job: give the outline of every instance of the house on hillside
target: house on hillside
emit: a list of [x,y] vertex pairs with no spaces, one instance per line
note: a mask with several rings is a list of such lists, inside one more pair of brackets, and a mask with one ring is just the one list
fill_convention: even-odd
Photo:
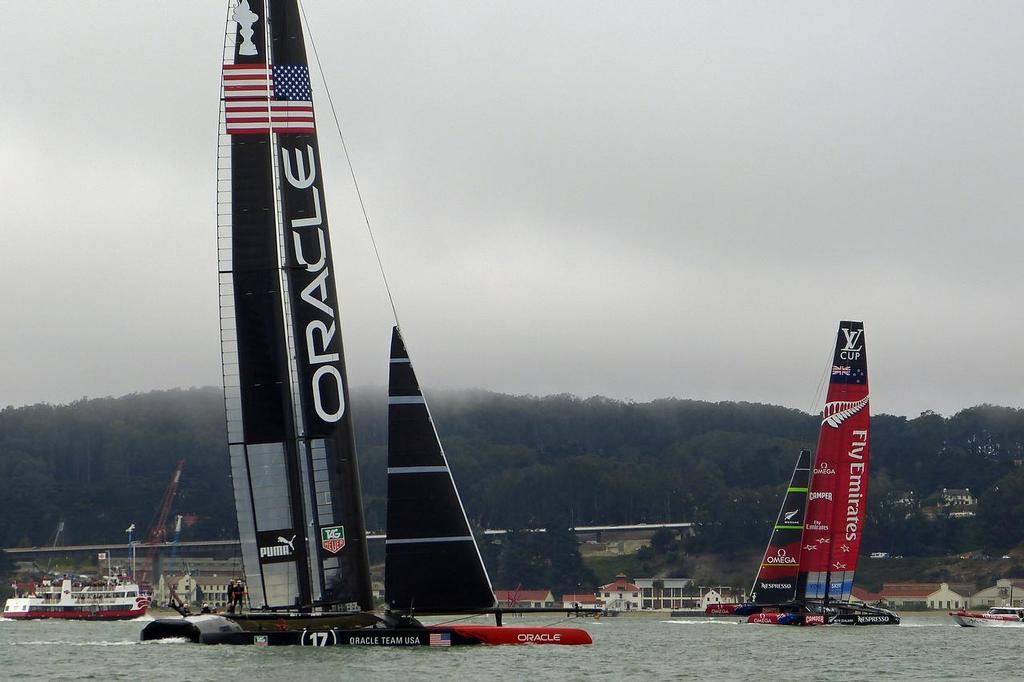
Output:
[[598,587],[598,596],[603,599],[606,611],[622,611],[639,610],[641,606],[641,588],[637,585],[628,581],[624,573],[618,573],[614,582]]
[[495,597],[499,604],[504,607],[537,608],[553,607],[555,603],[554,596],[550,590],[538,589],[518,589],[516,590],[494,590]]
[[959,489],[953,489],[943,488],[941,496],[941,505],[944,512],[951,518],[963,518],[975,516],[977,508],[978,499],[971,494],[969,488]]

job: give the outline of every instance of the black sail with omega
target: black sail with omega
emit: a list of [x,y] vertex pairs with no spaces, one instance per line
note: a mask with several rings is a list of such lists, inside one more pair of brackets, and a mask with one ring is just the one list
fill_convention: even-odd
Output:
[[441,445],[399,330],[396,326],[392,335],[389,389],[388,447],[388,490],[385,591],[389,609],[399,611],[442,612],[493,608],[495,604],[493,591]]
[[809,450],[801,450],[781,508],[751,592],[752,601],[759,604],[778,604],[791,601],[796,597],[803,532],[804,517],[806,512],[811,459]]

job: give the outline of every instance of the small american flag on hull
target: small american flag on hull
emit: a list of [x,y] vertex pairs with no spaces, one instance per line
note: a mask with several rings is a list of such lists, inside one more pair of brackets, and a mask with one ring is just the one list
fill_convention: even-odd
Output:
[[431,632],[429,636],[429,645],[433,647],[435,646],[442,647],[451,647],[451,637],[450,633],[446,632],[435,633]]
[[224,64],[223,81],[226,129],[229,134],[306,133],[315,133],[315,125],[308,67],[300,65]]

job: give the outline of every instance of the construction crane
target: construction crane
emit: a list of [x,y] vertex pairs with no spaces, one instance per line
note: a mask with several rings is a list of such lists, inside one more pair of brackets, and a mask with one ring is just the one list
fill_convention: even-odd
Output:
[[144,570],[141,574],[140,584],[149,582],[153,579],[154,565],[158,548],[158,544],[166,542],[167,536],[166,525],[173,501],[176,495],[181,475],[186,460],[182,459],[177,462],[174,474],[163,495],[154,520],[151,525],[147,539],[147,560]]

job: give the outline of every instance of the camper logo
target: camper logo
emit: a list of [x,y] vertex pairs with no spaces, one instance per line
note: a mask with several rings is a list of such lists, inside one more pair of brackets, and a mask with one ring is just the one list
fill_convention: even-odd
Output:
[[296,552],[295,542],[299,535],[292,529],[281,529],[283,530],[264,531],[257,533],[257,540],[260,563],[273,563],[291,561],[295,560]]
[[346,544],[344,526],[333,526],[331,527],[325,527],[321,528],[321,545],[325,550],[334,554],[344,548]]

